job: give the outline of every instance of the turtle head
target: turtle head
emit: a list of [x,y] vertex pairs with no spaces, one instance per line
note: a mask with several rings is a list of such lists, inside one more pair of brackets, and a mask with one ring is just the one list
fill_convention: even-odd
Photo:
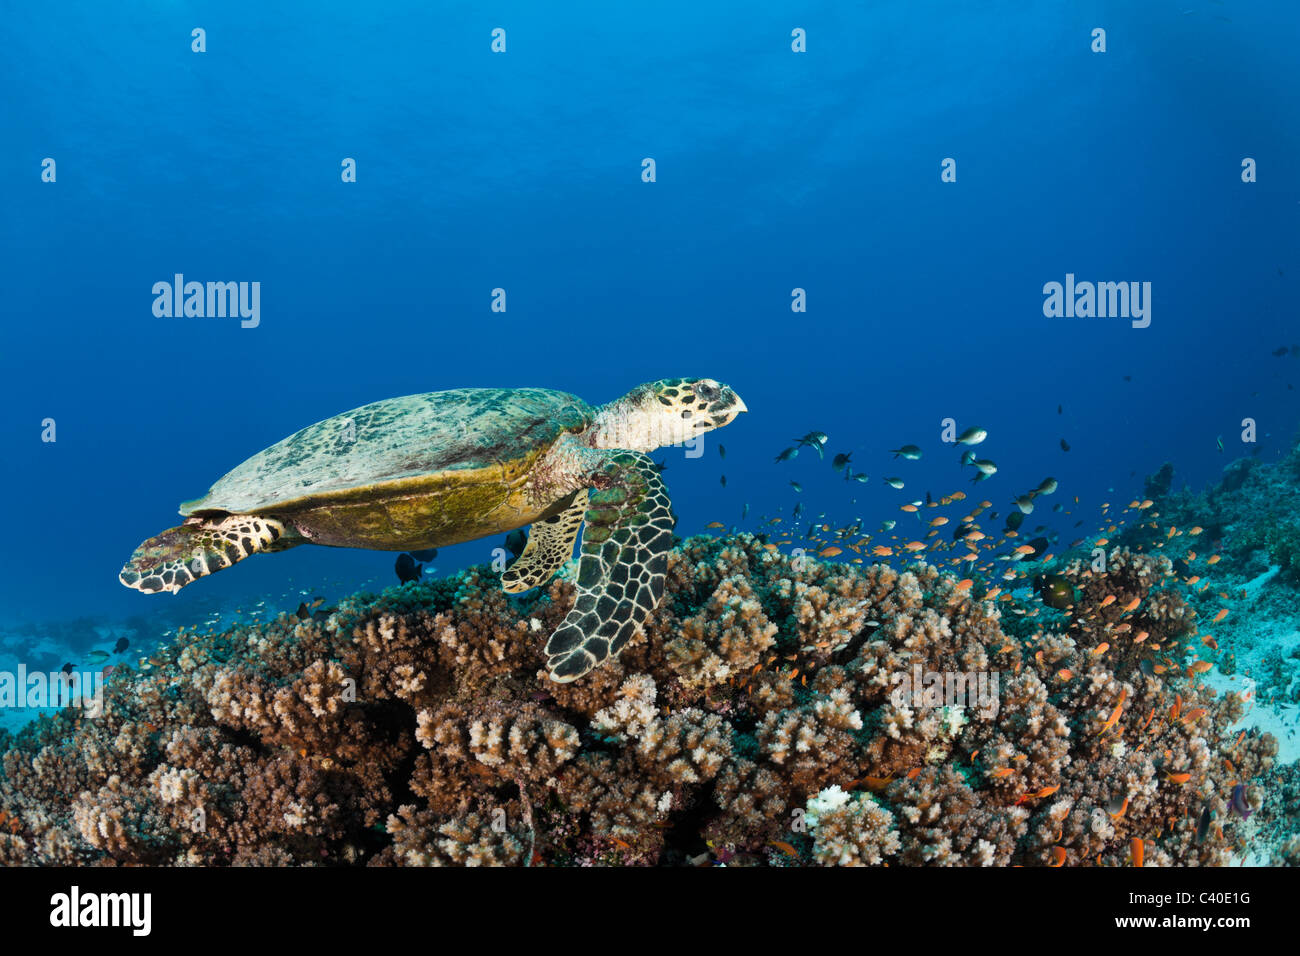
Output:
[[600,408],[596,417],[595,446],[601,448],[617,448],[649,452],[660,447],[687,442],[707,431],[727,425],[748,408],[731,388],[712,379],[691,379],[675,378],[640,385],[621,398]]

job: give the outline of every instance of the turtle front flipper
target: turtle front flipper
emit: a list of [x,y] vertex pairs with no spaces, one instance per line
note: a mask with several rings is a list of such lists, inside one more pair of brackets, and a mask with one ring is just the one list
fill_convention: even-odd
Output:
[[296,532],[275,519],[250,515],[232,515],[221,518],[194,518],[145,541],[135,551],[120,573],[119,578],[124,585],[148,593],[163,591],[174,593],[197,579],[228,567],[254,553],[286,549],[302,542]]
[[577,597],[574,606],[546,644],[551,679],[561,683],[575,680],[620,651],[662,599],[674,522],[667,491],[651,457],[641,452],[612,451],[593,476],[577,578]]
[[520,556],[502,575],[502,588],[509,593],[519,593],[544,584],[572,557],[575,542],[588,505],[588,491],[582,488],[574,495],[572,503],[561,512],[532,525],[526,546]]

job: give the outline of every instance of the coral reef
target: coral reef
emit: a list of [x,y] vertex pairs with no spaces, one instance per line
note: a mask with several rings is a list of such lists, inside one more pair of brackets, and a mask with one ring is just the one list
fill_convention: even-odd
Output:
[[[1060,567],[1078,595],[1066,611],[959,581],[926,564],[857,567],[785,555],[758,536],[687,539],[671,552],[665,600],[620,659],[567,686],[547,680],[541,646],[573,602],[574,587],[562,576],[541,592],[509,598],[486,569],[346,599],[337,608],[209,633],[186,632],[150,662],[111,674],[105,716],[89,720],[71,709],[0,740],[0,862],[8,864],[401,865],[792,865],[1131,865],[1140,839],[1146,864],[1223,864],[1242,841],[1244,800],[1261,823],[1275,743],[1267,734],[1229,732],[1243,705],[1235,695],[1212,693],[1194,664],[1198,618],[1175,587],[1170,559],[1114,547],[1101,571],[1081,558]],[[900,694],[901,677],[992,679],[989,696],[931,694],[931,681]]]

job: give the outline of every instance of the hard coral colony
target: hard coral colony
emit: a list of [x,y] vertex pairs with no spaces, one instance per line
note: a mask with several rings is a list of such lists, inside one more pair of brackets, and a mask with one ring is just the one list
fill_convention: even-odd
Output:
[[[185,633],[149,671],[119,668],[108,683],[106,715],[77,722],[71,710],[29,726],[2,745],[0,861],[7,864],[736,865],[1220,865],[1239,850],[1246,818],[1264,802],[1258,779],[1270,768],[1278,745],[1267,733],[1228,731],[1244,709],[1238,695],[1211,693],[1198,673],[1162,666],[1197,639],[1196,615],[1172,586],[1169,559],[1113,547],[1103,573],[1076,561],[1060,571],[1078,595],[1071,613],[1007,616],[1022,606],[926,564],[858,566],[784,555],[759,537],[743,534],[688,539],[670,552],[665,598],[621,657],[570,685],[550,681],[538,638],[559,626],[574,599],[574,584],[557,577],[543,592],[512,599],[485,569],[345,600],[335,609],[208,633]],[[998,674],[995,708],[930,707],[895,692],[896,674]]]

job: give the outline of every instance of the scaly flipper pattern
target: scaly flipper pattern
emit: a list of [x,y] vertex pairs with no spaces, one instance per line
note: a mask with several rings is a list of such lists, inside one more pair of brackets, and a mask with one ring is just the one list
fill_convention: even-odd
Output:
[[640,452],[612,451],[593,478],[581,548],[576,602],[558,629],[552,634],[546,646],[551,679],[563,683],[573,681],[620,652],[662,599],[674,520],[665,486],[650,456]]
[[283,550],[302,542],[297,534],[275,519],[249,515],[232,515],[222,518],[194,518],[145,541],[137,548],[120,573],[119,578],[124,585],[148,593],[163,591],[174,593],[197,579],[228,567],[254,553]]
[[575,496],[571,505],[562,512],[532,525],[526,546],[517,561],[502,573],[502,588],[509,593],[519,593],[544,584],[572,557],[575,542],[588,505],[588,491],[582,488]]

